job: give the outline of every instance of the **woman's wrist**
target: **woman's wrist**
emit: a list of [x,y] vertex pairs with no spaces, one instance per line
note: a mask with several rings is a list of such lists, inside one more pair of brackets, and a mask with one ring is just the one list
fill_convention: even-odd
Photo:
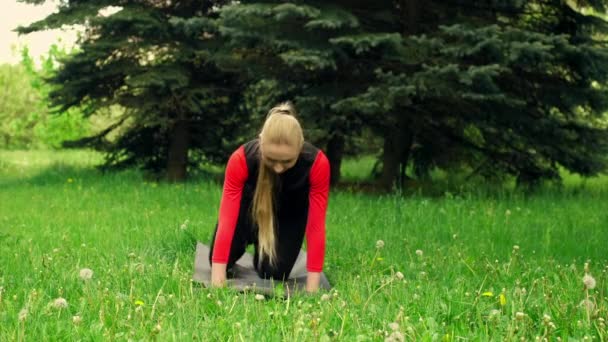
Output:
[[320,282],[320,278],[321,274],[320,272],[308,272],[307,276],[306,289],[307,292],[314,292],[318,291]]
[[226,264],[216,263],[212,263],[211,272],[211,285],[215,287],[220,287],[225,285],[226,279],[226,272],[227,266]]

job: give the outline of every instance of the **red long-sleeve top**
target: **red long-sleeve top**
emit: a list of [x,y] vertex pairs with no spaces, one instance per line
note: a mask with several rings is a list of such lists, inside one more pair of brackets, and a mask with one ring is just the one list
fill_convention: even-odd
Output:
[[[226,169],[222,196],[220,204],[218,228],[213,251],[212,262],[223,264],[228,262],[230,249],[239,214],[243,189],[248,176],[248,170],[244,147],[240,146],[230,157]],[[311,168],[310,175],[309,208],[306,227],[307,255],[307,272],[322,272],[325,253],[325,223],[329,189],[330,172],[329,161],[323,152],[319,151]]]

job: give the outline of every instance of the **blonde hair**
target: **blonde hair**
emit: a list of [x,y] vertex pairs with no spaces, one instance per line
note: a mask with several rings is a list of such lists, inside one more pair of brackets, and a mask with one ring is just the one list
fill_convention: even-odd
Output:
[[[256,188],[254,193],[252,209],[251,213],[254,221],[258,226],[259,255],[260,254],[259,262],[260,264],[265,256],[272,265],[276,264],[275,227],[274,224],[275,219],[274,206],[274,193],[273,189],[276,179],[276,175],[265,166],[260,152],[260,162]],[[304,142],[303,131],[296,117],[297,113],[293,105],[289,102],[285,102],[274,107],[269,111],[259,136],[260,151],[263,144],[284,144],[296,147],[299,151],[302,147]]]

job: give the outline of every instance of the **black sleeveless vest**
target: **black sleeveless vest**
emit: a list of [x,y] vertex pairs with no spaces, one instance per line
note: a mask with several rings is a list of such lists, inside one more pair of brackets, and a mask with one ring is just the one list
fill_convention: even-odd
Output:
[[[316,147],[306,141],[294,166],[276,177],[277,181],[274,186],[274,194],[275,228],[280,241],[282,234],[286,237],[296,232],[303,234],[306,227],[309,205],[310,179],[310,171],[319,151]],[[241,204],[241,208],[246,208],[249,224],[253,223],[250,216],[254,192],[256,187],[261,157],[259,147],[259,140],[257,139],[244,144],[248,175],[243,191]],[[239,217],[239,221],[247,218]],[[290,233],[285,234],[286,228]],[[257,231],[257,227],[253,228]]]

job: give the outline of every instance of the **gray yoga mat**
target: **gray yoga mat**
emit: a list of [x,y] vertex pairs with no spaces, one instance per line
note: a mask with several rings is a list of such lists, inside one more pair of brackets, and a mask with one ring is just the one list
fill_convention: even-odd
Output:
[[[274,289],[277,285],[281,284],[286,293],[293,293],[297,291],[305,291],[306,279],[307,274],[306,267],[306,252],[301,250],[294,266],[287,281],[280,281],[260,278],[255,270],[253,266],[253,256],[246,252],[236,263],[233,268],[233,277],[227,279],[227,286],[243,291],[248,290],[260,293],[269,294],[273,294]],[[198,242],[196,249],[193,279],[196,282],[201,283],[206,287],[210,286],[211,280],[211,268],[209,264],[209,254],[210,250],[208,246]],[[321,274],[320,288],[329,290],[331,287],[324,273]]]

